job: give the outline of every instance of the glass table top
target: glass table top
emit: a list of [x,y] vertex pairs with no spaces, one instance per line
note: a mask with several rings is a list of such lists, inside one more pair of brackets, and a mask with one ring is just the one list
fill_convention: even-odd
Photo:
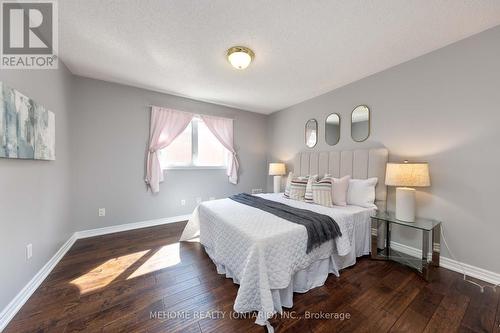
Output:
[[436,220],[421,218],[416,218],[414,222],[409,222],[403,221],[396,219],[395,214],[387,212],[378,212],[371,216],[375,219],[406,226],[417,229],[429,231],[442,223]]

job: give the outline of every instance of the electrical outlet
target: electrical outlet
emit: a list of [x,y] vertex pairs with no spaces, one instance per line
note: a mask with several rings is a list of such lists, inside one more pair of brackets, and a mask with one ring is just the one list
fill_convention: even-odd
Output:
[[26,260],[30,260],[32,256],[33,252],[32,254],[32,244],[30,243],[31,244],[27,244],[26,249]]
[[202,198],[201,197],[197,197],[196,200],[197,204],[200,204],[202,202]]
[[98,216],[100,217],[104,217],[106,215],[106,211],[105,208],[99,208],[98,212]]
[[215,197],[209,197],[209,200],[215,200]]
[[186,201],[187,200],[183,199],[181,201],[181,206],[185,206],[186,205]]

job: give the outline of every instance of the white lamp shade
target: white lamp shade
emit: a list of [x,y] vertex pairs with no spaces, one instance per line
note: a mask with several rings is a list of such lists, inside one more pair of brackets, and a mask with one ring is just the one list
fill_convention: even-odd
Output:
[[286,173],[286,167],[284,163],[270,163],[269,166],[269,175],[274,176],[278,176],[285,175]]
[[426,187],[430,186],[429,168],[427,163],[410,163],[406,162],[404,163],[387,163],[386,172],[385,184],[389,186],[410,187]]

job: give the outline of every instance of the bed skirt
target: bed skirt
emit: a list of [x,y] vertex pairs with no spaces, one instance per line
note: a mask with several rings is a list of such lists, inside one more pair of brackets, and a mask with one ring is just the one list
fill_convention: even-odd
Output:
[[[291,278],[290,282],[286,288],[278,289],[271,289],[274,310],[279,313],[283,312],[283,308],[293,308],[293,293],[304,293],[314,288],[323,286],[327,279],[330,273],[338,277],[340,270],[352,266],[356,263],[356,258],[368,254],[369,250],[364,246],[360,246],[354,251],[343,257],[333,255],[328,258],[318,260],[314,262],[306,268],[295,272]],[[216,266],[217,274],[224,274],[227,278],[231,278],[235,284],[240,284],[235,275],[224,264],[216,262],[213,257],[209,248],[204,247],[206,252]],[[268,316],[259,312],[256,323],[263,326],[268,323]],[[237,312],[237,309],[233,309]]]

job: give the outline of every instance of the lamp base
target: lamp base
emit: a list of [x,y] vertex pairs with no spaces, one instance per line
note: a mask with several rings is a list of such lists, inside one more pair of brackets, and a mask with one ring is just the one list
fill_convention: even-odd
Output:
[[396,219],[407,222],[415,222],[415,212],[416,208],[415,199],[415,195],[416,191],[412,188],[402,187],[396,187],[396,211],[395,215]]
[[277,175],[275,176],[274,177],[274,193],[280,193],[281,183],[281,176]]

